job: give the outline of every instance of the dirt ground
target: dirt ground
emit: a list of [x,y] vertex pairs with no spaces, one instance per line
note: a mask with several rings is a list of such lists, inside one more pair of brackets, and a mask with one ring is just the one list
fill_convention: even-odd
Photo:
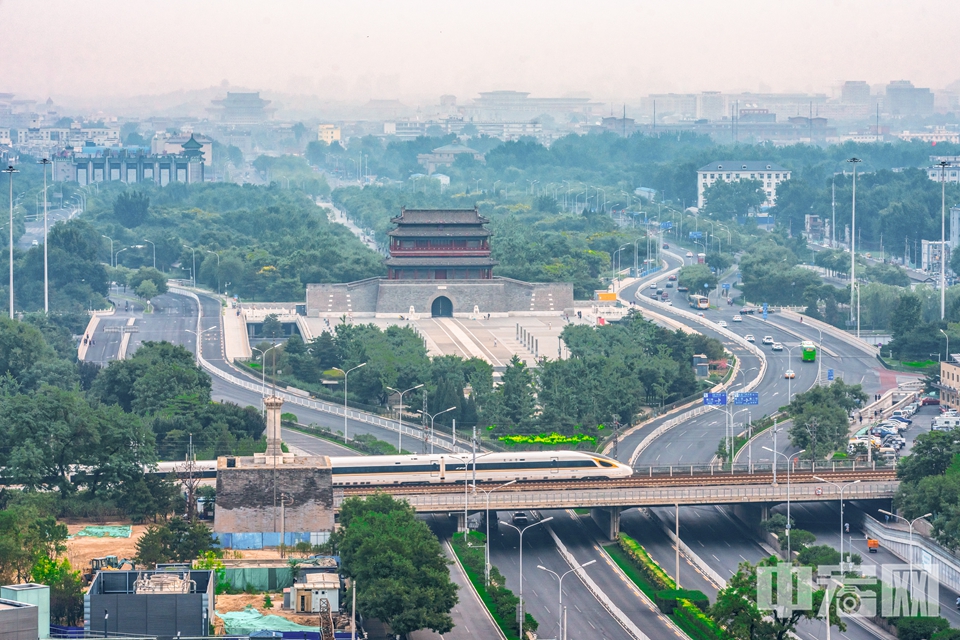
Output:
[[287,610],[282,610],[283,593],[269,594],[274,608],[268,609],[264,607],[264,600],[265,594],[242,594],[232,595],[222,594],[216,596],[216,611],[223,613],[242,611],[249,605],[264,615],[276,615],[305,626],[317,626],[317,615],[299,615]]
[[[76,537],[67,541],[67,550],[66,554],[73,568],[81,571],[87,567],[91,558],[114,555],[121,559],[131,559],[136,553],[136,543],[147,529],[147,525],[132,525],[132,535],[128,538],[114,538]],[[68,524],[68,534],[74,535],[85,527],[88,523],[82,524]],[[111,523],[104,524],[128,524],[126,523]]]

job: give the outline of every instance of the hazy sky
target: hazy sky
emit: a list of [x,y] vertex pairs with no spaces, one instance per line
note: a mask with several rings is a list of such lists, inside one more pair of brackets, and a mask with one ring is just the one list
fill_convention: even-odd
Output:
[[87,100],[207,88],[223,82],[267,91],[312,94],[331,100],[386,98],[432,102],[442,93],[452,93],[463,103],[481,91],[499,89],[526,90],[543,97],[583,91],[598,100],[617,102],[655,92],[797,90],[829,93],[845,79],[863,79],[874,85],[901,78],[936,90],[958,79],[960,4],[955,0],[892,1],[806,0],[662,0],[655,2],[616,0],[462,0],[333,1],[249,0],[0,0],[0,90],[26,98],[79,97]]

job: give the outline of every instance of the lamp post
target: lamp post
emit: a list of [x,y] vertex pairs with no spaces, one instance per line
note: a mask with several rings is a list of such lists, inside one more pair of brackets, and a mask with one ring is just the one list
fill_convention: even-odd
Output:
[[518,531],[519,535],[520,561],[520,587],[519,598],[520,602],[519,619],[519,627],[522,633],[524,618],[523,580],[523,533],[530,528],[552,521],[552,516],[528,525],[526,527],[520,528],[512,524],[505,522],[500,523]]
[[114,255],[114,263],[115,269],[118,264],[118,257],[120,253],[129,249],[131,247],[126,247],[117,251]]
[[840,497],[840,540],[841,570],[842,571],[844,562],[843,559],[843,507],[843,492],[848,488],[855,484],[860,483],[859,479],[843,485],[825,480],[818,476],[814,476],[814,479],[820,482],[832,485],[838,489]]
[[9,201],[10,205],[9,214],[9,308],[9,316],[12,320],[14,316],[14,295],[13,238],[13,214],[14,210],[13,197],[13,174],[19,172],[11,164],[3,172],[8,173],[9,183]]
[[945,168],[951,164],[943,159],[938,164],[941,169],[942,202],[941,219],[941,235],[940,258],[940,312],[941,322],[945,317],[945,272],[946,249],[945,240]]
[[51,162],[48,158],[43,158],[39,163],[43,165],[44,185],[43,195],[44,203],[44,313],[49,315],[49,288],[48,265],[48,213],[47,190],[47,169]]
[[251,351],[258,351],[261,355],[262,381],[261,394],[264,414],[265,416],[265,403],[263,403],[263,399],[265,396],[265,381],[266,361],[265,354],[281,345],[277,344],[263,350],[251,346]]
[[101,234],[102,237],[107,239],[110,240],[111,245],[110,252],[111,261],[110,266],[115,267],[115,264],[112,263],[112,259],[114,254],[113,252],[114,240],[111,238],[105,235]]
[[156,248],[155,243],[149,240],[145,239],[143,241],[148,243],[151,244],[153,251],[153,268],[156,269]]
[[940,332],[943,333],[946,339],[946,358],[948,362],[950,357],[949,350],[949,336],[944,330],[940,329]]
[[192,284],[195,289],[196,287],[196,271],[195,252],[195,248],[189,246],[184,244],[183,246],[186,248],[190,248],[192,252],[192,263],[193,267],[192,272]]
[[909,559],[911,582],[913,581],[914,549],[912,541],[913,530],[914,526],[917,521],[931,516],[933,513],[927,513],[912,520],[907,519],[894,513],[879,508],[878,511],[887,515],[898,519],[908,524],[909,528],[910,559]]
[[[796,345],[792,347],[785,347],[788,352],[788,371],[792,371],[792,350],[798,347]],[[788,405],[792,400],[792,378],[788,377]]]
[[853,314],[854,304],[855,262],[856,262],[855,255],[856,227],[855,219],[856,211],[856,172],[857,164],[862,161],[858,158],[854,157],[846,160],[853,164],[852,203],[851,238],[851,275],[850,279],[851,291],[851,300],[850,320],[851,324],[854,318]]
[[402,419],[403,399],[403,395],[408,392],[418,389],[424,386],[424,384],[420,384],[403,391],[400,391],[391,387],[385,387],[385,388],[398,394],[400,398],[399,411],[398,448],[397,446],[398,454],[402,454],[402,430],[403,426]]
[[486,497],[486,504],[485,517],[486,527],[485,550],[485,584],[489,584],[490,574],[490,547],[489,538],[490,534],[489,521],[489,513],[490,495],[495,491],[516,483],[516,478],[504,484],[488,489],[484,489],[474,484],[474,490],[478,489],[484,493]]
[[578,565],[562,574],[559,574],[541,565],[537,565],[538,569],[548,572],[558,579],[558,588],[559,592],[558,605],[558,634],[557,639],[562,640],[565,636],[563,625],[562,583],[563,578],[571,573],[595,563],[597,560],[590,560],[588,562]]
[[344,442],[346,443],[348,436],[348,423],[347,412],[348,408],[347,401],[348,377],[349,373],[362,367],[366,366],[366,362],[363,363],[345,371],[336,367],[331,368],[334,370],[341,371],[344,375]]
[[220,293],[220,258],[219,253],[215,251],[207,250],[207,253],[214,254],[217,258],[217,270],[218,286],[217,290],[218,296]]
[[[790,456],[784,453],[776,451],[764,445],[763,449],[780,456],[784,457],[787,468],[787,517],[786,532],[788,547],[788,561],[792,563],[792,551],[790,534],[791,524],[791,471]],[[806,451],[803,449],[791,455],[798,456]]]
[[218,328],[214,326],[202,330],[198,332],[190,329],[185,329],[185,331],[191,333],[195,335],[196,342],[195,349],[195,357],[198,364],[199,365],[201,353],[201,345],[200,340],[202,335],[207,332]]
[[433,454],[434,452],[434,443],[433,441],[435,433],[434,426],[434,419],[438,416],[444,413],[455,410],[458,407],[454,406],[439,412],[432,415],[426,412],[422,411],[417,412],[430,418],[431,425],[430,428],[430,453]]

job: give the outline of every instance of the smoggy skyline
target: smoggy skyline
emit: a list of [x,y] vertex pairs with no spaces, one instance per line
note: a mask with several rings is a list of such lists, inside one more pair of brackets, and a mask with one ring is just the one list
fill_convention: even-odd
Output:
[[678,3],[609,1],[452,2],[425,0],[386,3],[225,0],[142,3],[108,0],[85,4],[57,0],[1,0],[0,17],[8,36],[0,40],[0,90],[21,97],[85,102],[201,89],[224,84],[343,101],[395,98],[411,102],[430,101],[447,92],[466,102],[482,90],[513,89],[548,97],[576,93],[604,101],[634,101],[648,93],[712,91],[833,92],[845,80],[865,80],[875,86],[902,78],[937,91],[960,78],[950,63],[960,52],[960,42],[945,36],[960,27],[960,14],[949,0],[918,3],[879,1],[869,5],[845,0],[814,0],[774,3],[752,0],[723,3],[694,0]]

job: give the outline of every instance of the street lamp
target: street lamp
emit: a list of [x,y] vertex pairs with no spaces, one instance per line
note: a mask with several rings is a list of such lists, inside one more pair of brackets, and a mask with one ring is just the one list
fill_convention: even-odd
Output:
[[116,267],[118,263],[118,259],[119,253],[121,253],[127,250],[131,247],[126,247],[117,251],[114,255],[114,265],[116,269]]
[[265,381],[266,361],[265,357],[266,353],[280,346],[280,344],[276,344],[264,350],[261,350],[255,347],[251,347],[251,351],[256,351],[261,354],[262,382],[261,392],[264,415],[265,415],[265,403],[263,403],[263,399],[265,396]]
[[385,386],[385,388],[398,394],[400,399],[399,411],[398,448],[397,446],[398,454],[402,454],[402,430],[403,426],[402,419],[403,399],[403,395],[408,392],[418,389],[424,386],[424,384],[420,384],[403,391],[400,391],[391,387]]
[[[788,371],[792,371],[792,350],[798,347],[796,345],[792,347],[785,347],[788,352]],[[788,377],[788,405],[792,400],[792,378]]]
[[858,158],[854,157],[847,160],[853,167],[852,200],[851,240],[851,275],[850,279],[851,287],[851,299],[850,320],[852,324],[853,319],[854,299],[855,268],[856,256],[855,250],[856,232],[855,218],[856,212],[856,174],[857,163],[863,162]]
[[194,334],[196,338],[195,355],[197,363],[199,364],[201,353],[201,349],[202,347],[200,341],[202,335],[207,332],[217,329],[217,326],[213,326],[198,332],[190,329],[185,329],[185,331]]
[[217,292],[219,296],[220,293],[220,258],[219,253],[215,251],[207,250],[207,253],[214,254],[217,258],[217,269],[218,287]]
[[344,375],[344,442],[346,443],[348,436],[348,419],[347,414],[348,406],[347,404],[348,374],[353,371],[362,367],[366,366],[367,362],[365,362],[346,371],[336,367],[331,368],[334,370],[341,371]]
[[938,330],[945,335],[946,341],[946,356],[948,362],[950,357],[949,350],[949,335],[942,329]]
[[832,485],[838,489],[840,497],[840,539],[841,571],[843,567],[843,531],[844,527],[843,516],[843,491],[853,485],[861,482],[859,479],[845,485],[841,485],[833,482],[827,481],[817,476],[813,476],[814,480]]
[[910,556],[909,562],[910,568],[911,584],[913,580],[914,550],[912,539],[914,525],[917,521],[931,516],[933,513],[927,513],[912,520],[907,519],[894,513],[879,508],[878,511],[887,515],[903,521],[909,525],[909,534]]
[[[114,240],[111,238],[105,235],[101,234],[102,237],[107,239],[110,240],[111,245],[110,254],[111,259],[113,258],[114,252],[113,253]],[[111,266],[115,267],[115,263],[114,265],[111,260]]]
[[489,584],[490,576],[490,547],[489,538],[490,534],[489,521],[489,513],[490,495],[495,491],[516,483],[516,478],[504,484],[488,489],[484,489],[474,484],[474,490],[480,489],[486,496],[486,511],[485,516],[486,528],[485,551],[485,584]]
[[193,266],[192,275],[192,281],[193,288],[196,288],[196,271],[195,252],[195,248],[189,246],[184,244],[183,247],[191,249],[192,253],[192,262]]
[[430,418],[431,425],[430,428],[430,453],[433,454],[434,452],[434,443],[433,441],[435,433],[434,426],[434,419],[438,416],[444,413],[455,410],[458,407],[454,406],[439,412],[432,415],[428,413],[421,410],[417,412]]
[[[790,513],[791,501],[791,471],[790,456],[784,453],[776,451],[763,445],[764,449],[776,455],[784,457],[787,468],[787,517],[786,532],[788,549],[788,561],[792,562],[792,553],[790,533],[791,525],[791,517]],[[791,455],[798,456],[806,451],[803,449]]]
[[156,269],[156,248],[155,243],[149,240],[145,239],[143,241],[151,244],[153,249],[153,268]]
[[48,219],[47,184],[47,169],[51,162],[48,158],[44,158],[39,162],[43,165],[44,185],[43,197],[44,201],[44,310],[45,314],[49,314],[49,288],[48,265]]
[[945,247],[945,168],[951,164],[943,159],[938,164],[941,169],[942,202],[941,221],[940,269],[940,308],[941,322],[945,317],[945,255],[946,257]]
[[10,205],[9,216],[10,220],[9,235],[9,316],[12,320],[14,316],[14,288],[13,233],[13,214],[14,210],[13,197],[13,173],[20,173],[11,164],[3,172],[8,173],[9,183],[9,201]]
[[559,574],[541,565],[537,565],[538,569],[543,570],[551,574],[558,579],[559,587],[558,622],[558,640],[562,640],[565,636],[563,625],[562,585],[563,578],[569,574],[592,564],[597,561],[594,559],[573,568],[561,574]]
[[530,528],[546,523],[554,519],[552,516],[528,525],[526,527],[520,528],[512,524],[505,522],[500,523],[518,531],[519,535],[520,560],[519,564],[520,570],[520,587],[519,598],[520,602],[519,623],[519,627],[522,633],[524,619],[523,578],[523,533]]

